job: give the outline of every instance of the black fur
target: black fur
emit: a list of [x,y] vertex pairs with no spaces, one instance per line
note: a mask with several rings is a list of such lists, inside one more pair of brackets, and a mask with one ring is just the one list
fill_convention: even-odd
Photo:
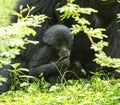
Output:
[[[109,42],[109,46],[104,49],[104,50],[108,56],[112,57],[113,58],[120,58],[120,54],[119,47],[120,39],[119,41],[120,37],[120,31],[119,33],[120,26],[119,19],[117,19],[117,14],[120,13],[120,3],[117,2],[117,0],[110,0],[102,2],[103,1],[97,0],[91,0],[91,7],[92,7],[98,10],[98,13],[97,14],[93,14],[93,17],[92,17],[94,21],[94,24],[95,26],[105,28],[106,30],[105,34],[108,36],[108,39],[104,39]],[[100,24],[98,24],[95,18],[97,18],[97,21],[98,19]]]
[[36,76],[34,77],[39,77],[39,76],[42,72],[43,74],[44,75],[46,80],[53,84],[57,82],[58,77],[62,77],[61,76],[59,72],[61,72],[61,74],[65,74],[63,73],[70,68],[70,62],[69,58],[71,46],[73,41],[73,35],[70,34],[70,29],[63,25],[55,25],[51,27],[45,32],[45,33],[43,37],[43,41],[44,43],[32,57],[29,64],[29,68],[30,70],[29,75]]
[[[5,78],[6,78],[6,82],[2,82],[4,81],[0,82],[3,84],[1,85],[0,86],[0,94],[7,91],[8,89],[9,91],[11,84],[12,86],[12,81],[10,75],[11,74],[7,71],[10,69],[7,65],[5,68],[5,66],[1,69],[0,70],[0,75]],[[3,68],[4,68],[4,69],[3,70]]]
[[[86,7],[88,6],[93,8],[99,11],[97,12],[99,13],[94,13],[89,17],[90,16],[85,16],[85,18],[89,20],[91,22],[91,26],[95,28],[106,28],[106,32],[103,34],[107,34],[108,35],[108,39],[104,39],[109,42],[109,46],[104,49],[104,50],[108,56],[118,58],[120,58],[119,44],[120,34],[118,30],[120,29],[120,23],[117,21],[120,19],[117,19],[117,14],[120,13],[120,4],[116,1],[118,0],[109,0],[102,2],[104,1],[98,0],[89,0],[89,5],[83,5],[81,6]],[[71,56],[70,61],[71,59],[71,65],[75,66],[75,68],[78,68],[78,71],[81,71],[82,68],[86,70],[87,74],[86,77],[91,76],[90,71],[94,71],[95,73],[96,68],[99,68],[100,66],[96,64],[93,60],[96,57],[94,56],[95,52],[94,51],[90,49],[91,44],[87,36],[82,32],[81,32],[76,35],[74,39],[74,43],[72,48]],[[107,72],[108,71],[114,71],[114,69],[109,68],[105,68]],[[78,76],[83,77],[85,77],[85,75],[82,75],[82,73]],[[76,63],[77,61],[77,65],[78,67],[76,67]],[[95,41],[97,40],[95,39],[94,39]],[[84,0],[83,2],[85,2]],[[79,63],[79,66],[78,65]]]
[[[117,18],[117,14],[120,13],[120,8],[119,10],[120,6],[120,4],[116,1],[118,0],[109,0],[102,2],[104,1],[98,0],[91,0],[90,8],[91,7],[99,11],[97,12],[99,13],[94,14],[93,18],[92,16],[93,19],[92,20],[94,21],[94,25],[96,25],[98,27],[107,28],[110,23],[115,19]],[[100,21],[96,21],[96,19],[98,20]],[[98,22],[100,23],[97,23]]]

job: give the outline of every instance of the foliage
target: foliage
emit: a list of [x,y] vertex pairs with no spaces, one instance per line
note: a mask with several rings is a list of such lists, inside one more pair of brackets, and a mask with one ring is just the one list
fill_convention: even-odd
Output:
[[6,0],[0,0],[0,26],[3,26],[8,25],[10,17],[9,19],[9,15],[13,12],[13,7],[16,1],[17,0],[8,0],[10,1]]
[[[38,44],[37,43],[37,42],[29,40],[28,40],[27,36],[31,35],[35,36],[36,32],[32,29],[27,26],[40,26],[40,25],[46,17],[44,15],[36,16],[29,16],[29,14],[25,17],[23,18],[21,14],[23,13],[21,12],[22,13],[18,16],[21,16],[18,21],[20,22],[16,23],[12,23],[14,24],[8,26],[0,27],[0,43],[1,41],[0,46],[0,67],[2,67],[2,64],[6,64],[4,65],[10,64],[11,60],[11,58],[15,58],[15,54],[16,55],[20,54],[20,48],[25,48],[24,45],[30,43]],[[28,8],[30,12],[33,8]]]
[[[2,2],[0,6],[2,8],[2,10],[7,10],[9,14],[10,12],[14,13],[14,15],[18,15],[19,18],[17,23],[13,23],[9,25],[5,25],[7,24],[2,19],[4,19],[0,17],[1,21],[2,20],[0,25],[0,67],[1,69],[3,65],[10,65],[11,63],[11,59],[17,57],[15,56],[20,54],[20,49],[25,49],[24,45],[26,44],[33,43],[31,44],[35,44],[39,43],[37,41],[33,41],[28,39],[28,36],[32,35],[35,36],[36,34],[36,32],[31,28],[29,27],[32,26],[40,27],[42,22],[44,22],[44,21],[46,17],[45,15],[34,16],[30,15],[30,12],[35,8],[29,8],[29,7],[24,9],[23,10],[21,5],[20,9],[21,7],[21,11],[20,14],[15,12],[14,10],[14,12],[10,10],[10,11],[5,8],[7,7],[2,7],[1,6],[2,4]],[[28,13],[26,17],[23,17],[22,14],[23,12],[27,11],[28,11]],[[4,79],[1,78],[2,82]],[[1,11],[3,13],[3,17],[4,17],[4,13]],[[16,72],[17,74],[17,70],[18,70],[17,68]],[[24,70],[23,67],[22,69]],[[3,21],[3,24],[2,22]]]

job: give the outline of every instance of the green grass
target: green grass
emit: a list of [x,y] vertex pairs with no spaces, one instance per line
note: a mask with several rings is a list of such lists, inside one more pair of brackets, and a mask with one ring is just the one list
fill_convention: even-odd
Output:
[[10,91],[1,95],[0,96],[0,105],[120,105],[120,79],[116,80],[112,78],[113,79],[106,78],[108,79],[100,79],[100,78],[96,76],[94,77],[93,77],[89,80],[85,79],[75,80],[70,80],[65,84],[67,85],[61,84],[50,87],[49,88],[49,84],[45,82],[41,84],[39,83],[41,82],[34,82],[30,84],[25,88],[21,88],[20,90],[14,91]]

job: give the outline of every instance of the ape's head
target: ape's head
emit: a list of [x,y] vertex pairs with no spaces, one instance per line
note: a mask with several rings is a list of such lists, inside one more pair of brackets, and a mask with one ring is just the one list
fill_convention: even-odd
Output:
[[57,51],[59,56],[61,57],[65,56],[69,56],[70,54],[71,45],[72,45],[74,37],[71,33],[68,27],[67,27],[63,25],[55,25],[51,27],[45,32],[43,39],[43,42],[48,45],[50,46]]

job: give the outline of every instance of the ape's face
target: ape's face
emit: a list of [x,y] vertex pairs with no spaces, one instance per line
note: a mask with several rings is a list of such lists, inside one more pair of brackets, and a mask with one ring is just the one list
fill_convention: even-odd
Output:
[[97,3],[104,4],[109,5],[107,4],[112,4],[118,1],[116,0],[96,0]]
[[[66,30],[60,29],[61,31],[62,32],[59,31],[58,30],[57,28],[56,31],[57,32],[58,31],[58,32],[59,33],[54,33],[55,30],[49,32],[51,33],[47,34],[48,35],[50,35],[52,32],[52,35],[48,37],[46,36],[43,37],[43,40],[45,43],[53,48],[60,58],[63,57],[69,57],[70,55],[70,53],[71,49],[70,51],[73,41],[73,35],[69,34],[71,33],[65,33],[64,31]],[[58,27],[60,28],[62,27]],[[67,32],[67,30],[65,31]]]
[[74,39],[74,37],[71,33],[68,27],[67,27],[63,25],[56,25],[52,26],[44,33],[43,40],[44,43],[50,46],[56,51],[59,56],[59,57],[63,57],[67,56],[67,58],[70,54],[70,50]]

